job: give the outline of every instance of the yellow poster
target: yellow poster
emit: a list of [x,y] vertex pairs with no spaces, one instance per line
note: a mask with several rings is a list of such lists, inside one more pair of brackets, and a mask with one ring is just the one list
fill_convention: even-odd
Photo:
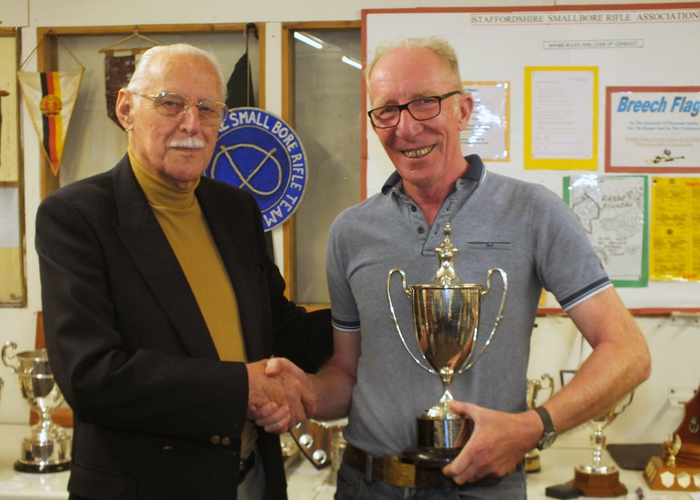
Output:
[[652,182],[652,202],[650,240],[650,279],[664,281],[700,281],[700,177],[653,177]]

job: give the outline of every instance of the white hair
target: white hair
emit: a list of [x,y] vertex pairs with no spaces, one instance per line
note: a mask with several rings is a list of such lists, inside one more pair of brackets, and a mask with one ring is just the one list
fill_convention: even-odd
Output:
[[226,82],[222,68],[216,57],[211,53],[188,44],[178,43],[180,44],[165,45],[152,47],[142,55],[127,87],[126,90],[133,94],[140,94],[145,93],[147,88],[157,76],[150,71],[154,61],[158,59],[158,56],[177,55],[197,57],[207,61],[211,64],[218,77],[222,95],[222,103],[226,98]]

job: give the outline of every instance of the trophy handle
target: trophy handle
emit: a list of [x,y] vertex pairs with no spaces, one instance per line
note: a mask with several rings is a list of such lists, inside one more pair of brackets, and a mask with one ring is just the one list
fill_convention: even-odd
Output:
[[9,365],[8,361],[15,358],[15,356],[7,356],[7,350],[11,348],[12,349],[17,349],[17,345],[12,341],[8,341],[3,347],[1,353],[2,361],[5,366],[13,370],[14,373],[17,373],[18,369],[18,365]]
[[540,387],[542,389],[549,389],[549,391],[548,400],[553,395],[554,387],[554,381],[552,376],[546,373],[542,375],[541,375],[540,379],[544,382],[547,381],[547,385],[542,384]]
[[491,277],[494,272],[498,272],[502,278],[503,284],[503,290],[502,299],[493,329],[483,347],[477,356],[468,364],[460,369],[458,373],[460,374],[469,369],[483,354],[490,343],[503,317],[503,313],[508,289],[507,274],[501,268],[492,268],[488,270],[487,279],[487,284],[486,289],[481,292],[482,297],[490,292],[491,282]]
[[440,376],[436,371],[423,365],[420,361],[412,352],[409,348],[402,333],[394,309],[391,294],[390,284],[392,275],[397,272],[402,276],[402,287],[410,301],[413,295],[407,286],[405,273],[400,268],[394,268],[388,273],[386,284],[387,297],[388,299],[390,312],[392,319],[402,343],[406,350],[413,359],[420,367],[434,375]]

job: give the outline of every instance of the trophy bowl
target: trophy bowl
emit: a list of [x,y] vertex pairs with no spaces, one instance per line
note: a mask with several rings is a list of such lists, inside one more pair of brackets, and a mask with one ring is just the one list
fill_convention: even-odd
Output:
[[[22,395],[32,410],[39,414],[39,421],[22,440],[20,458],[14,463],[14,469],[21,472],[42,473],[63,471],[70,469],[71,453],[71,439],[67,432],[51,420],[51,414],[63,403],[63,397],[54,380],[49,364],[46,349],[40,349],[21,352],[13,356],[8,356],[8,350],[18,348],[14,342],[6,342],[1,354],[3,363],[17,374]],[[9,362],[16,359],[14,365]]]
[[[480,284],[457,284],[458,279],[451,260],[458,251],[449,239],[451,230],[449,224],[444,229],[445,240],[436,250],[440,258],[440,265],[434,279],[441,284],[407,285],[405,272],[397,268],[390,270],[386,284],[390,313],[399,336],[406,350],[418,365],[432,374],[440,378],[443,388],[442,396],[436,404],[426,410],[416,419],[417,445],[402,452],[398,457],[403,463],[419,464],[425,467],[443,467],[456,457],[473,431],[473,421],[451,410],[449,406],[452,400],[451,383],[456,376],[471,368],[488,347],[502,317],[507,291],[507,275],[502,269],[494,268],[488,271],[486,288]],[[493,329],[479,353],[474,357],[479,325],[481,301],[491,288],[491,276],[495,271],[500,273],[504,287],[500,307]],[[390,282],[394,273],[401,274],[403,290],[410,300],[415,336],[422,358],[428,366],[424,365],[411,351],[400,328],[391,297]]]

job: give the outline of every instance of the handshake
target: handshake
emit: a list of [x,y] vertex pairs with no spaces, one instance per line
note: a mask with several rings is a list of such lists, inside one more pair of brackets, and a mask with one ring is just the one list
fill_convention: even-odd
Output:
[[246,365],[248,376],[249,390],[247,419],[255,421],[256,425],[264,428],[266,432],[281,434],[291,429],[305,419],[313,417],[317,409],[317,390],[313,379],[289,360],[282,358],[271,358]]

